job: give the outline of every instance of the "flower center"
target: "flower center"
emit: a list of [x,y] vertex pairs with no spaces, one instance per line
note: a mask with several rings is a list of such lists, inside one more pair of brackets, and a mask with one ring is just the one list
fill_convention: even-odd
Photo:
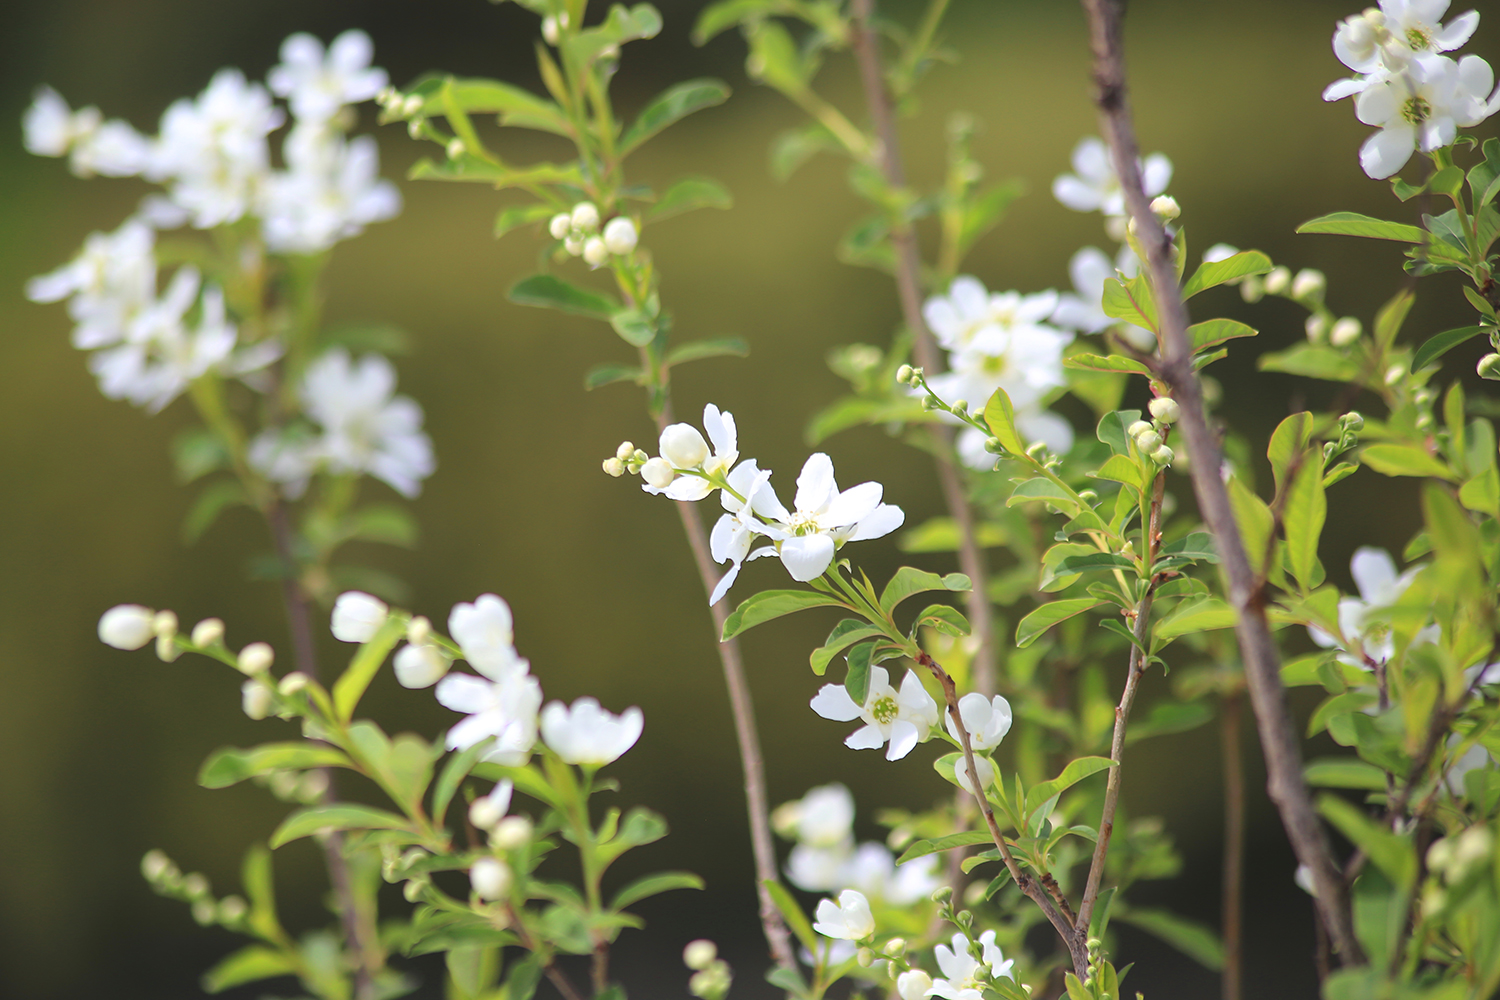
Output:
[[793,534],[797,536],[806,536],[820,533],[820,527],[817,520],[816,515],[799,511],[793,517],[790,527]]
[[1429,118],[1432,110],[1431,105],[1425,98],[1418,96],[1413,96],[1406,101],[1402,109],[1402,115],[1409,123],[1420,124]]
[[1430,35],[1420,27],[1410,27],[1405,34],[1408,46],[1414,51],[1422,51],[1432,47],[1432,40]]
[[876,699],[871,708],[871,715],[878,724],[888,724],[895,721],[899,713],[899,708],[894,698],[887,695]]

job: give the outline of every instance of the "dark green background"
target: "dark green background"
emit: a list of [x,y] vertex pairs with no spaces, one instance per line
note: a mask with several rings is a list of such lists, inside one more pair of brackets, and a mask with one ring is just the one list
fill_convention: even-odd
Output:
[[[287,650],[275,591],[244,580],[247,561],[267,546],[251,515],[231,514],[191,548],[178,535],[193,493],[173,483],[167,444],[190,419],[182,402],[155,418],[101,398],[68,340],[64,309],[24,302],[23,281],[70,258],[89,230],[114,228],[145,189],[133,181],[75,180],[60,162],[30,158],[19,148],[19,115],[40,82],[150,130],[172,98],[196,92],[222,64],[262,77],[286,33],[365,27],[397,83],[433,68],[533,82],[531,15],[478,1],[193,3],[182,0],[70,0],[12,10],[0,47],[0,119],[16,123],[0,151],[0,681],[0,995],[20,998],[196,996],[199,972],[233,945],[227,933],[196,928],[180,906],[153,896],[136,874],[140,854],[155,846],[232,892],[244,844],[267,835],[285,808],[254,787],[205,792],[192,781],[199,759],[216,746],[282,737],[283,723],[251,723],[239,712],[237,677],[205,661],[113,652],[94,638],[98,613],[120,601],[174,608],[185,622],[222,615],[234,645],[261,638]],[[531,235],[488,236],[501,198],[481,187],[404,184],[404,215],[339,248],[329,275],[328,319],[393,322],[411,333],[416,351],[399,361],[402,388],[424,404],[439,468],[414,508],[425,532],[418,551],[356,553],[413,584],[416,610],[443,621],[451,604],[493,589],[515,607],[519,645],[551,698],[595,694],[611,709],[640,704],[648,721],[641,743],[616,769],[626,801],[664,812],[674,833],[634,863],[699,870],[710,886],[641,907],[652,927],[616,950],[635,996],[685,996],[677,949],[691,936],[719,938],[741,977],[736,995],[764,995],[733,736],[703,601],[671,508],[597,472],[621,437],[651,438],[636,389],[617,386],[584,394],[582,372],[630,351],[603,326],[507,304],[504,289],[534,266],[539,245]],[[779,185],[766,168],[768,141],[799,118],[779,96],[744,80],[742,44],[733,33],[698,51],[686,42],[696,3],[666,3],[662,37],[626,48],[619,85],[627,109],[681,77],[720,74],[736,88],[730,103],[679,125],[632,162],[632,177],[658,185],[689,171],[715,175],[735,192],[735,209],[682,217],[647,232],[681,336],[744,335],[753,356],[694,364],[676,380],[682,414],[714,401],[737,415],[743,448],[788,487],[805,455],[801,426],[842,388],[822,359],[834,344],[885,341],[899,316],[889,279],[835,262],[832,247],[858,212],[839,164],[825,158]],[[1317,94],[1342,71],[1327,41],[1354,3],[1136,0],[1131,6],[1130,56],[1143,149],[1169,153],[1194,248],[1223,240],[1329,273],[1333,309],[1369,320],[1402,279],[1396,246],[1292,234],[1298,222],[1333,209],[1410,214],[1358,171],[1356,151],[1367,130]],[[911,175],[925,184],[939,176],[945,113],[962,107],[983,123],[974,148],[991,178],[1024,177],[1030,191],[967,266],[992,288],[1066,286],[1066,259],[1082,243],[1103,244],[1098,218],[1064,211],[1047,193],[1078,137],[1093,132],[1082,13],[1064,0],[959,1],[946,31],[964,60],[935,70],[923,86],[923,116],[903,126]],[[854,788],[865,837],[878,806],[923,807],[939,797],[924,748],[896,765],[842,748],[843,730],[806,709],[817,683],[803,664],[829,622],[810,614],[752,633],[746,641],[774,804],[835,778]],[[1220,801],[1216,735],[1210,728],[1133,749],[1126,789],[1132,814],[1163,814],[1187,856],[1184,877],[1137,894],[1216,924]],[[1250,777],[1249,996],[1313,996],[1311,916],[1257,770]],[[1286,411],[1329,400],[1329,386],[1256,374],[1249,356],[1301,337],[1301,313],[1280,301],[1249,308],[1225,290],[1193,304],[1243,318],[1265,332],[1216,368],[1235,425],[1260,439]],[[1338,580],[1356,543],[1401,547],[1413,528],[1411,493],[1365,471],[1334,489],[1325,560]],[[916,524],[940,509],[926,459],[870,430],[828,443],[845,485],[875,477]],[[1129,985],[1151,996],[1210,995],[1216,978],[1151,941],[1123,932],[1121,961],[1140,960]],[[305,843],[278,852],[279,888],[291,922],[320,922],[318,859]],[[382,676],[367,704],[388,729],[437,734],[452,715]],[[1427,281],[1407,331],[1423,335],[1469,322],[1454,282]],[[399,177],[420,150],[396,127],[381,130],[386,175]],[[825,76],[828,93],[858,101],[848,64],[834,63]],[[872,576],[898,564],[893,544],[860,546]],[[748,568],[738,594],[784,579],[776,564]],[[511,160],[557,153],[517,132]],[[1495,59],[1494,24],[1467,49]],[[1471,373],[1477,349],[1454,351],[1451,370]],[[324,635],[328,658],[348,653]]]

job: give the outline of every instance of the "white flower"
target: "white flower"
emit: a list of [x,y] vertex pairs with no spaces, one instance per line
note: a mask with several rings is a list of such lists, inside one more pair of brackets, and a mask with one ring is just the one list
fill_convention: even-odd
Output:
[[342,239],[359,234],[367,224],[392,218],[400,212],[402,198],[394,184],[379,177],[379,154],[376,142],[370,135],[347,140],[330,126],[299,123],[288,136],[283,147],[288,170],[270,174],[263,186],[260,203],[264,236],[272,251],[309,254],[324,251]]
[[1449,0],[1381,0],[1380,9],[1370,9],[1341,21],[1333,40],[1333,48],[1339,60],[1355,72],[1365,74],[1378,72],[1381,68],[1400,69],[1414,56],[1426,52],[1447,52],[1462,46],[1474,32],[1479,21],[1478,12],[1467,11],[1445,26],[1440,22],[1449,5]]
[[338,595],[332,612],[331,629],[334,636],[341,641],[351,643],[365,643],[370,641],[384,624],[389,614],[389,607],[383,602],[369,594],[357,591],[349,591]]
[[986,757],[976,754],[974,758],[975,770],[979,783],[979,791],[971,781],[966,759],[961,755],[956,759],[953,766],[955,779],[961,788],[973,795],[982,795],[982,789],[987,789],[994,780],[995,774],[993,765]]
[[978,279],[965,275],[954,279],[946,295],[932,296],[924,303],[923,316],[939,345],[950,351],[974,349],[984,353],[998,354],[1007,350],[1015,336],[1024,336],[1034,326],[1048,320],[1057,306],[1057,294],[1051,291],[1025,296],[1012,292],[989,294]]
[[451,661],[441,648],[430,642],[407,643],[396,653],[393,662],[394,671],[399,684],[409,689],[422,689],[437,683],[448,671]]
[[559,702],[550,703],[542,712],[541,720],[542,736],[546,745],[566,763],[597,767],[613,762],[631,748],[640,737],[643,727],[643,715],[639,708],[631,707],[617,717],[603,709],[594,698],[586,697],[576,700],[570,708]]
[[71,343],[79,349],[91,349],[120,342],[139,314],[156,302],[157,263],[154,254],[154,232],[139,220],[129,220],[113,233],[92,233],[86,240],[83,250],[74,260],[49,273],[32,279],[26,286],[26,295],[34,302],[55,302],[69,297],[68,310],[76,324]]
[[831,899],[821,900],[816,909],[813,930],[827,938],[857,941],[870,937],[875,932],[875,922],[867,900],[861,893],[851,889],[840,893],[837,902]]
[[25,148],[34,155],[56,157],[66,155],[76,142],[92,133],[100,124],[102,116],[97,107],[87,107],[74,112],[63,98],[52,88],[43,86],[36,91],[32,103],[23,116],[23,140]]
[[732,471],[727,478],[730,488],[720,492],[721,503],[728,512],[720,516],[710,535],[710,555],[718,563],[731,562],[730,566],[715,586],[710,596],[710,607],[724,596],[735,581],[742,565],[746,560],[776,553],[772,546],[764,546],[751,555],[750,544],[757,527],[754,507],[758,494],[767,488],[770,471],[759,470],[754,459],[749,459]]
[[908,671],[899,692],[890,685],[888,672],[881,666],[870,667],[868,692],[864,704],[856,704],[843,685],[826,684],[812,700],[811,706],[818,715],[829,720],[844,722],[862,719],[866,724],[846,738],[845,745],[853,749],[876,749],[888,743],[886,758],[893,761],[904,757],[919,743],[925,741],[938,721],[938,706],[922,685],[915,673]]
[[621,216],[609,221],[603,231],[603,241],[609,252],[618,255],[629,254],[637,245],[638,235],[635,225],[629,218]]
[[807,892],[838,891],[849,886],[848,875],[853,846],[847,843],[834,846],[826,847],[798,844],[789,853],[786,866],[786,874],[789,882]]
[[945,978],[934,979],[927,995],[944,997],[948,1000],[981,1000],[984,984],[993,979],[1014,977],[1012,970],[1015,960],[1005,960],[1000,948],[995,943],[995,931],[989,929],[978,938],[982,950],[983,962],[976,961],[969,952],[969,939],[961,932],[954,934],[951,940],[952,949],[939,943],[933,953]]
[[[1108,147],[1097,137],[1085,137],[1075,147],[1072,154],[1073,174],[1061,174],[1054,180],[1052,190],[1055,198],[1065,206],[1080,212],[1100,211],[1108,217],[1123,217],[1126,213],[1123,193],[1113,167]],[[1152,198],[1164,192],[1172,177],[1172,164],[1163,154],[1155,153],[1139,164],[1146,198]]]
[[1372,82],[1360,92],[1356,102],[1356,115],[1362,122],[1382,129],[1367,139],[1360,151],[1361,167],[1373,179],[1386,179],[1399,171],[1417,148],[1426,153],[1448,146],[1455,140],[1457,128],[1480,124],[1493,111],[1485,105],[1494,83],[1493,71],[1487,62],[1474,55],[1457,62],[1444,56],[1424,55],[1416,57],[1401,71]]
[[[1012,711],[1008,700],[998,694],[990,700],[978,692],[972,692],[959,699],[959,713],[965,729],[969,732],[972,748],[977,751],[994,749],[1012,727]],[[945,724],[949,733],[955,740],[959,739],[957,729],[951,715],[945,715]]]
[[[738,460],[736,424],[731,413],[719,410],[713,403],[704,408],[703,422],[709,440],[705,441],[703,436],[697,429],[686,423],[673,424],[664,429],[659,440],[660,461],[674,477],[666,480],[665,471],[649,462],[642,468],[643,490],[652,494],[662,493],[674,500],[697,501],[707,497],[714,488],[708,477],[728,472]],[[704,475],[691,474],[677,475],[677,470],[700,470]],[[709,454],[709,442],[713,444],[713,454]]]
[[786,803],[777,809],[773,820],[780,833],[793,836],[799,843],[819,847],[833,847],[850,842],[855,812],[854,800],[847,787],[839,782],[811,788],[801,799]]
[[288,99],[293,113],[298,119],[322,122],[331,118],[345,105],[358,103],[371,99],[389,83],[384,69],[370,67],[374,46],[368,34],[355,28],[341,33],[329,46],[326,55],[322,43],[312,35],[299,32],[288,37],[280,47],[281,63],[270,70],[267,81],[272,93]]
[[449,674],[438,683],[435,693],[439,703],[452,710],[465,713],[470,717],[456,724],[447,734],[448,749],[464,750],[489,737],[494,737],[496,743],[482,756],[483,760],[516,767],[526,762],[537,737],[538,715],[542,700],[542,691],[536,679],[528,674],[516,673],[494,682],[465,674]]
[[127,123],[119,119],[110,119],[86,134],[79,136],[73,147],[69,165],[73,172],[82,176],[96,174],[114,177],[137,176],[147,168],[152,154],[152,143]]
[[469,820],[478,829],[487,831],[493,829],[506,815],[512,799],[514,788],[514,782],[508,778],[498,782],[488,794],[475,800],[471,805],[469,811]]
[[274,706],[275,691],[261,679],[251,679],[242,683],[242,711],[252,720],[261,720],[267,717]]
[[[1339,627],[1347,646],[1338,638],[1316,627],[1309,627],[1308,631],[1314,642],[1325,648],[1343,647],[1347,650],[1339,660],[1367,669],[1371,662],[1386,662],[1394,653],[1394,644],[1387,612],[1401,597],[1419,571],[1417,566],[1398,576],[1393,558],[1384,550],[1371,547],[1360,547],[1351,559],[1351,569],[1360,597],[1344,597],[1338,604]],[[1428,642],[1435,638],[1433,626],[1416,633],[1412,643]]]
[[120,605],[111,608],[102,615],[98,624],[98,637],[106,644],[121,650],[134,650],[142,648],[155,637],[154,623],[155,611],[139,605]]
[[873,841],[861,844],[847,859],[840,884],[831,888],[854,888],[868,898],[882,900],[892,906],[908,906],[930,896],[940,883],[939,861],[936,855],[925,857],[897,866],[893,854],[885,845]]
[[470,880],[475,893],[482,899],[495,900],[507,894],[513,882],[513,875],[508,865],[496,858],[485,857],[476,860],[470,870]]
[[903,1000],[920,1000],[927,995],[932,985],[932,980],[929,974],[920,969],[911,969],[897,976],[896,988],[898,996]]
[[652,493],[660,493],[673,483],[677,476],[670,463],[659,457],[653,457],[643,464],[640,475],[644,481],[643,490]]
[[511,609],[503,599],[493,594],[483,594],[472,603],[458,603],[451,610],[448,622],[450,635],[462,650],[465,658],[479,673],[498,682],[515,675],[524,675],[529,668],[528,661],[519,657],[514,647],[513,620]]
[[755,494],[755,513],[775,523],[757,526],[753,530],[774,540],[779,557],[795,581],[806,582],[823,574],[832,563],[835,550],[845,542],[883,537],[905,522],[901,508],[882,503],[883,486],[870,481],[840,492],[836,484],[831,458],[818,452],[808,458],[797,480],[795,512],[788,512],[768,486]]

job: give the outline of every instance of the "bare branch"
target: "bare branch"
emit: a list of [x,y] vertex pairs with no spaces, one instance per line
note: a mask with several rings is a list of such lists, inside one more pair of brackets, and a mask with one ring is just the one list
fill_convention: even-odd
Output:
[[1242,993],[1242,941],[1244,844],[1245,833],[1243,764],[1240,743],[1241,695],[1237,692],[1221,698],[1221,744],[1223,757],[1225,824],[1222,878],[1222,932],[1225,956],[1221,976],[1223,1000],[1240,1000]]

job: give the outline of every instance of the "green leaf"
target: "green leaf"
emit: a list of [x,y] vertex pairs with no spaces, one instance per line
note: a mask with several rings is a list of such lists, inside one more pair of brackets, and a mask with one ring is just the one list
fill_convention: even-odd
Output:
[[704,78],[681,82],[667,89],[650,102],[620,140],[617,155],[624,157],[650,138],[688,115],[700,110],[723,103],[729,97],[729,88],[720,80]]
[[610,325],[618,335],[629,344],[636,347],[645,347],[655,340],[658,330],[657,322],[640,310],[632,307],[619,310],[609,317]]
[[1415,850],[1410,840],[1385,828],[1368,817],[1357,807],[1345,800],[1336,796],[1326,794],[1319,797],[1316,804],[1319,812],[1353,844],[1364,851],[1374,865],[1403,890],[1409,890],[1416,880],[1418,868]]
[[745,340],[739,337],[727,337],[694,341],[679,345],[668,352],[664,361],[669,367],[692,361],[725,356],[746,357],[749,353],[749,347]]
[[1038,637],[1060,622],[1096,607],[1106,602],[1093,598],[1079,598],[1049,602],[1042,605],[1022,619],[1018,625],[1016,635],[1016,646],[1023,648],[1028,646]]
[[432,813],[434,822],[441,826],[445,821],[447,809],[462,783],[482,755],[490,749],[491,745],[488,741],[480,741],[462,752],[453,754],[448,758],[433,788],[432,799]]
[[968,577],[960,573],[941,575],[920,570],[913,567],[903,566],[897,570],[880,595],[880,608],[888,613],[906,599],[918,593],[942,590],[954,592],[971,590],[971,582]]
[[1414,226],[1381,220],[1351,212],[1336,212],[1306,222],[1297,228],[1296,233],[1349,235],[1367,238],[1383,239],[1416,244],[1423,243],[1426,238],[1424,231]]
[[1446,465],[1419,446],[1403,444],[1376,444],[1363,449],[1360,456],[1362,462],[1381,474],[1391,476],[1433,477],[1452,481],[1455,477]]
[[585,374],[584,385],[586,390],[591,390],[620,381],[639,381],[644,373],[639,366],[610,363],[594,366]]
[[884,634],[879,627],[859,619],[843,619],[832,630],[823,646],[816,649],[810,654],[810,664],[815,674],[821,676],[825,673],[828,665],[839,652],[856,642]]
[[1026,791],[1025,811],[1029,814],[1048,800],[1066,790],[1085,778],[1115,765],[1115,762],[1106,757],[1088,756],[1072,760],[1056,778],[1035,785]]
[[1414,294],[1408,289],[1404,289],[1399,292],[1380,309],[1376,316],[1373,333],[1375,341],[1382,351],[1389,349],[1400,330],[1414,302]]
[[1327,504],[1323,478],[1323,460],[1320,452],[1310,451],[1304,454],[1303,461],[1287,492],[1283,515],[1288,560],[1291,571],[1307,592],[1320,581],[1314,578],[1318,561],[1317,550],[1327,514]]
[[917,617],[913,627],[928,627],[947,635],[956,637],[968,635],[971,628],[966,617],[956,609],[948,605],[940,604],[933,604],[924,609]]
[[851,648],[846,656],[847,668],[846,678],[843,685],[849,697],[858,705],[862,705],[869,695],[870,669],[876,643],[872,641],[859,643]]
[[348,538],[375,542],[409,548],[416,545],[418,538],[418,529],[414,518],[405,508],[387,504],[377,504],[360,508],[349,515],[346,527]]
[[555,206],[542,202],[507,207],[497,214],[493,229],[493,236],[498,239],[517,229],[529,224],[548,219],[555,214]]
[[296,811],[287,817],[271,836],[269,843],[273,849],[325,829],[341,830],[358,829],[409,830],[411,826],[405,817],[383,810],[356,804],[340,803],[329,805],[318,805]]
[[217,519],[225,509],[239,505],[249,505],[249,500],[243,488],[236,479],[222,479],[209,484],[193,504],[185,518],[182,527],[183,540],[190,543],[197,541]]
[[1144,328],[1154,332],[1158,329],[1149,285],[1144,279],[1144,274],[1124,282],[1116,278],[1107,278],[1104,284],[1101,306],[1106,315]]
[[1203,925],[1163,910],[1132,907],[1128,909],[1116,908],[1115,919],[1148,932],[1212,971],[1222,970],[1224,962],[1223,944],[1215,933]]
[[403,616],[391,615],[381,626],[369,641],[361,645],[345,670],[334,684],[332,691],[334,706],[341,721],[347,722],[365,691],[393,648],[405,635],[408,622]]
[[770,20],[757,20],[746,27],[745,35],[751,51],[747,64],[751,77],[785,93],[797,93],[807,86],[811,68],[804,63],[796,43],[790,34],[780,23]]
[[787,925],[803,946],[816,955],[818,947],[818,939],[805,913],[784,885],[775,880],[767,879],[762,882]]
[[840,152],[843,148],[837,138],[820,123],[813,122],[781,133],[773,140],[771,147],[771,172],[778,181],[785,181],[813,156],[820,152]]
[[732,207],[732,196],[720,183],[707,177],[693,176],[680,179],[672,184],[652,207],[643,214],[646,221],[655,222],[702,208],[728,209]]
[[[962,540],[956,521],[952,517],[940,516],[931,518],[921,524],[902,533],[898,540],[898,549],[908,553],[957,552]],[[989,548],[1005,545],[1011,536],[1002,525],[990,522],[983,522],[975,526],[975,540],[982,547]]]
[[224,788],[254,776],[279,771],[331,767],[352,767],[352,763],[342,751],[329,746],[307,742],[283,742],[263,744],[249,749],[223,748],[215,751],[203,762],[197,778],[199,784],[206,788]]
[[206,428],[194,427],[184,430],[175,437],[172,444],[173,459],[178,482],[184,484],[192,482],[211,472],[230,466],[231,457],[218,435]]
[[278,976],[295,975],[296,967],[289,957],[280,951],[258,945],[251,945],[230,954],[205,973],[201,980],[202,988],[209,993],[219,993],[240,985]]
[[1191,341],[1191,349],[1195,352],[1216,346],[1232,339],[1258,336],[1258,331],[1243,323],[1227,319],[1215,319],[1189,326],[1187,330]]
[[1200,266],[1183,286],[1182,295],[1185,300],[1204,290],[1252,275],[1263,274],[1272,269],[1272,263],[1269,257],[1263,253],[1251,250],[1237,253],[1220,261],[1207,262]]
[[1024,481],[1017,485],[1006,502],[1007,507],[1038,500],[1043,501],[1070,517],[1077,517],[1081,510],[1079,503],[1066,487],[1044,477],[1038,477]]
[[607,18],[601,23],[563,40],[562,44],[566,58],[565,63],[580,67],[586,67],[608,50],[634,40],[654,38],[661,30],[662,20],[658,11],[648,3],[640,3],[628,8],[621,4],[611,5]]
[[841,239],[836,253],[841,262],[855,266],[864,266],[891,273],[895,267],[894,249],[891,243],[889,222],[885,215],[877,213],[861,219],[854,223]]
[[773,7],[772,0],[721,0],[721,2],[709,5],[701,11],[693,28],[691,37],[694,44],[700,47],[724,31],[740,23],[767,12]]
[[794,590],[773,590],[758,593],[745,600],[726,619],[721,640],[727,640],[755,626],[778,617],[814,607],[844,604],[836,597],[814,591]]
[[984,418],[992,436],[998,439],[1006,452],[1016,456],[1024,455],[1027,446],[1016,428],[1014,408],[1008,395],[1003,388],[997,388],[987,402],[984,412]]
[[1088,353],[1080,353],[1063,358],[1063,367],[1080,370],[1150,375],[1150,369],[1143,363],[1121,355],[1112,355],[1104,356]]
[[566,137],[571,133],[569,123],[561,108],[552,102],[514,85],[491,79],[466,79],[450,77],[427,96],[422,112],[427,115],[448,115],[451,109],[474,114],[495,113],[502,124],[549,132]]
[[965,206],[957,238],[959,255],[963,256],[975,242],[998,223],[1013,202],[1025,192],[1024,182],[1012,179],[995,185],[973,199]]
[[1309,761],[1304,768],[1304,780],[1310,786],[1366,790],[1384,792],[1387,787],[1387,776],[1385,772],[1371,764],[1356,757],[1324,757]]
[[1459,492],[1459,500],[1468,509],[1500,517],[1500,474],[1493,465],[1464,483]]
[[509,300],[517,304],[556,309],[563,312],[607,321],[622,308],[619,303],[607,295],[579,288],[553,275],[537,274],[523,279],[512,287],[508,295]]
[[1205,597],[1195,600],[1182,602],[1167,616],[1152,625],[1152,635],[1160,644],[1188,633],[1230,628],[1236,624],[1235,610],[1219,598]]
[[965,831],[927,840],[918,840],[911,844],[896,861],[898,865],[922,857],[959,847],[993,843],[988,831]]
[[1453,348],[1469,340],[1486,332],[1486,328],[1481,326],[1468,326],[1445,331],[1429,338],[1419,346],[1413,356],[1409,370],[1414,373],[1422,369]]
[[679,889],[703,889],[705,885],[702,879],[693,873],[682,871],[670,871],[657,873],[640,878],[628,884],[617,893],[610,904],[611,909],[618,910],[646,898],[668,891]]
[[1360,375],[1359,362],[1344,352],[1328,346],[1302,343],[1280,352],[1261,355],[1257,360],[1257,369],[1264,371],[1274,371],[1331,381],[1348,382],[1356,380]]
[[1312,415],[1305,410],[1283,419],[1272,434],[1267,450],[1267,456],[1272,467],[1277,493],[1282,492],[1286,487],[1286,480],[1292,467],[1308,449],[1312,430]]

